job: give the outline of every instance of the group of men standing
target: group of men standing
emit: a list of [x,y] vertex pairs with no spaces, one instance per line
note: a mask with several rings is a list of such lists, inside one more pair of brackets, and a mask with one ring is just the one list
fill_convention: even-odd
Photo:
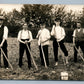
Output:
[[[54,37],[53,44],[53,49],[55,61],[55,66],[59,65],[58,64],[58,47],[60,47],[63,52],[65,56],[65,63],[68,64],[68,53],[67,49],[64,44],[65,32],[64,28],[60,26],[61,21],[60,18],[56,18],[55,21],[55,25],[53,25],[51,32],[50,34],[50,31],[45,27],[45,23],[43,22],[40,23],[40,30],[39,30],[37,35],[36,37],[38,40],[39,49],[40,53],[41,65],[44,66],[45,66],[45,62],[46,62],[46,65],[49,66],[49,62],[48,47],[50,45],[49,41],[52,35]],[[31,48],[30,46],[31,42],[33,39],[31,31],[29,31],[28,26],[27,22],[26,24],[25,22],[22,27],[23,29],[19,31],[18,35],[19,47],[19,67],[21,68],[23,64],[22,61],[23,56],[24,52],[25,49],[26,51],[28,63],[28,68],[30,69],[32,67],[31,62],[31,53],[30,55]],[[74,31],[73,36],[74,52],[74,62],[77,62],[77,52],[76,48],[78,49],[79,47],[79,45],[82,50],[84,54],[84,31],[83,27],[82,29],[81,26],[80,22],[77,22],[77,27]],[[7,50],[7,43],[8,33],[8,29],[7,27],[3,25],[4,17],[2,16],[0,16],[0,49],[2,49],[7,57],[8,59]],[[5,57],[4,58],[4,62],[5,68],[8,68],[8,63]],[[1,56],[0,58],[0,63],[1,61]],[[0,53],[1,55],[1,50]],[[45,57],[45,60],[44,59]]]

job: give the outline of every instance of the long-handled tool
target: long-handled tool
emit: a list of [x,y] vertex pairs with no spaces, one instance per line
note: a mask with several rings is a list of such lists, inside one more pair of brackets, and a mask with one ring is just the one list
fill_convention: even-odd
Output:
[[46,69],[47,67],[47,66],[44,53],[42,45],[41,44],[41,48],[43,56],[45,67]]
[[0,56],[0,67],[1,65],[1,54]]
[[76,50],[79,54],[79,55],[84,62],[84,59],[80,53],[76,46],[74,46]]
[[12,70],[13,70],[13,68],[9,61],[2,48],[0,48],[3,55],[7,61]]
[[26,44],[27,47],[32,59],[34,65],[36,69],[37,71],[38,69],[38,68],[35,62],[30,50],[28,45]]
[[[62,59],[63,59],[64,66],[67,63],[65,62],[65,56],[64,55],[62,55]],[[58,42],[58,49],[60,46]],[[61,51],[59,50],[59,51]],[[60,53],[62,53],[60,52]]]

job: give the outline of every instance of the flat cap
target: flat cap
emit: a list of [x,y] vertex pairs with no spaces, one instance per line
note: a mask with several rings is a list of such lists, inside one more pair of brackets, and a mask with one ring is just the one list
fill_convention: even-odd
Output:
[[57,17],[55,20],[56,21],[61,21],[61,19]]
[[0,20],[4,20],[5,19],[3,15],[0,15]]

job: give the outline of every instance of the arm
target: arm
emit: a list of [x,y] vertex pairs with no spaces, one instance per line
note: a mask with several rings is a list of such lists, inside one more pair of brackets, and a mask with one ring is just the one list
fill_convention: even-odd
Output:
[[37,35],[36,38],[37,39],[39,39],[40,33],[41,35],[41,30],[39,30]]
[[76,37],[75,36],[76,30],[74,30],[73,35],[73,44],[75,47],[75,41]]
[[33,40],[32,33],[29,31],[30,38],[28,42],[31,42]]
[[0,47],[2,47],[4,42],[5,42],[6,39],[7,41],[8,35],[8,29],[5,25],[4,30],[3,39],[0,45]]
[[73,44],[75,47],[75,37],[73,37]]
[[53,25],[51,32],[51,36],[54,36],[55,34],[55,25]]
[[40,38],[39,37],[37,33],[36,39]]
[[66,34],[65,35],[65,31],[63,27],[62,29],[62,37],[60,38],[64,39]]

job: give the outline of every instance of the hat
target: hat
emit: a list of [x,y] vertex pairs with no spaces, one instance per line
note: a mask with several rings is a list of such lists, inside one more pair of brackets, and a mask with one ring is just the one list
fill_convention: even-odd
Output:
[[55,20],[56,21],[61,21],[61,19],[57,17]]
[[4,20],[5,19],[3,15],[0,15],[0,20]]
[[44,25],[45,23],[46,22],[40,21],[40,25]]

